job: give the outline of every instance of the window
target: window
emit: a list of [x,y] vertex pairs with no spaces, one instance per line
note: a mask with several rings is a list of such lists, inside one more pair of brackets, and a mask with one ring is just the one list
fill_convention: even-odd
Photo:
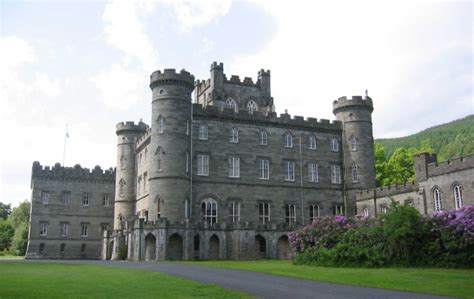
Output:
[[338,165],[331,165],[331,183],[336,184],[340,184],[341,182],[340,166]]
[[185,172],[188,173],[189,173],[189,152],[186,152],[186,159]]
[[337,139],[336,138],[332,138],[331,141],[331,151],[336,152],[340,151],[339,150],[339,143]]
[[197,175],[202,176],[208,176],[209,174],[209,156],[207,155],[198,154],[197,157]]
[[164,118],[160,115],[158,118],[158,133],[161,134],[164,132]]
[[159,146],[156,151],[156,153],[157,159],[156,157],[157,163],[157,169],[158,171],[162,171],[162,162],[164,151],[161,146]]
[[50,195],[49,192],[46,191],[42,191],[41,194],[41,200],[42,204],[49,204],[49,199]]
[[65,254],[65,248],[66,246],[63,242],[60,246],[60,254],[63,255]]
[[269,160],[267,159],[260,159],[259,162],[259,179],[269,180]]
[[68,236],[69,224],[67,223],[60,223],[60,236],[64,237]]
[[455,208],[458,209],[459,209],[463,207],[462,190],[461,186],[457,184],[456,184],[453,189],[455,204]]
[[145,223],[148,222],[148,216],[149,218],[148,210],[144,210],[143,213],[144,217],[144,221]]
[[309,149],[315,150],[317,148],[316,137],[313,135],[312,134],[309,138]]
[[248,113],[252,115],[254,112],[258,110],[257,105],[253,100],[250,100],[247,105]]
[[238,157],[229,157],[229,177],[234,178],[239,178],[240,176],[240,158]]
[[232,222],[239,222],[240,220],[240,202],[231,202],[229,208],[229,214]]
[[102,198],[103,207],[104,206],[108,206],[110,205],[109,196],[110,195],[104,194]]
[[285,137],[285,147],[291,147],[289,148],[293,147],[293,137],[291,133],[287,133]]
[[70,192],[63,192],[61,195],[61,201],[63,205],[69,205],[70,201]]
[[85,256],[86,254],[86,244],[82,244],[81,247],[81,255]]
[[383,214],[387,214],[388,210],[387,206],[386,205],[382,205],[381,208],[381,213]]
[[121,169],[125,169],[125,163],[127,159],[126,158],[123,154],[120,159],[120,167]]
[[85,206],[89,206],[89,194],[85,193],[87,194],[83,194],[82,201],[82,205]]
[[318,205],[310,205],[309,208],[309,215],[310,221],[311,223],[315,221],[316,219],[316,218],[320,217],[320,210]]
[[355,183],[359,181],[358,170],[358,168],[357,164],[354,163],[351,167],[352,181],[353,182]]
[[284,161],[284,180],[287,181],[294,181],[295,179],[295,162],[291,161]]
[[189,135],[190,131],[189,121],[187,119],[186,124],[186,135]]
[[349,141],[350,145],[350,150],[353,151],[357,151],[357,141],[356,137],[352,136]]
[[296,209],[294,204],[287,204],[285,207],[286,218],[286,222],[289,226],[293,226],[295,224],[296,220]]
[[120,179],[119,184],[119,195],[120,197],[124,197],[124,187],[126,184],[126,182],[122,179]]
[[81,224],[81,236],[84,237],[88,237],[88,224]]
[[229,142],[234,143],[238,143],[239,139],[239,133],[237,128],[231,128],[230,131],[229,138]]
[[318,182],[319,180],[318,168],[318,164],[314,163],[308,163],[308,181],[311,182]]
[[101,231],[103,232],[108,230],[108,226],[110,226],[106,223],[102,223],[101,226]]
[[363,216],[365,217],[369,217],[369,212],[368,208],[364,208],[363,211]]
[[333,214],[336,215],[343,215],[343,206],[341,205],[335,205],[333,208]]
[[162,202],[161,198],[157,198],[157,218],[160,218],[161,216],[161,206]]
[[269,203],[259,203],[259,215],[260,223],[264,224],[270,222],[270,208]]
[[142,153],[139,154],[138,165],[141,166],[142,162],[142,157],[143,157]]
[[137,190],[137,195],[140,195],[141,193],[142,178],[140,175],[137,180],[137,187],[136,192]]
[[40,255],[44,255],[45,253],[45,244],[43,243],[41,243],[39,247],[39,253]]
[[207,125],[203,124],[202,123],[199,127],[199,140],[208,140],[208,129]]
[[258,144],[263,145],[267,145],[268,140],[268,136],[266,131],[265,130],[261,130],[260,133],[260,143]]
[[47,232],[48,224],[47,222],[40,222],[40,236],[47,236]]
[[434,200],[434,206],[435,212],[443,211],[442,210],[442,202],[441,193],[439,189],[437,188],[433,190]]
[[217,212],[217,208],[218,209],[216,200],[212,198],[206,198],[201,204],[201,209],[204,221],[209,223],[212,224],[217,223],[218,216]]
[[148,175],[146,171],[143,175],[143,191],[146,192],[148,177]]
[[148,150],[149,149],[145,148],[144,153],[144,161],[147,162]]
[[228,98],[226,101],[226,104],[227,108],[233,109],[235,112],[239,112],[238,111],[235,101],[231,98]]

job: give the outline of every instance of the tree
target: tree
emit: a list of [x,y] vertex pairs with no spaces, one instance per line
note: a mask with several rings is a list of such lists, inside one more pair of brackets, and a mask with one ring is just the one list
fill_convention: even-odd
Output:
[[385,151],[384,146],[379,143],[374,143],[375,169],[376,167],[376,182],[377,186],[382,186],[386,177],[387,160]]
[[12,238],[14,235],[15,230],[14,229],[10,222],[11,221],[0,219],[0,251],[3,251],[9,248],[11,244]]
[[10,217],[13,227],[16,228],[22,223],[28,223],[29,221],[31,203],[29,202],[25,200],[25,201],[21,203],[18,207],[14,208],[12,212]]
[[11,213],[11,204],[5,204],[1,202],[0,203],[0,219],[6,220],[8,218]]
[[18,255],[25,255],[27,247],[28,235],[28,224],[27,222],[23,222],[17,227],[16,227],[12,242],[11,250],[13,254]]

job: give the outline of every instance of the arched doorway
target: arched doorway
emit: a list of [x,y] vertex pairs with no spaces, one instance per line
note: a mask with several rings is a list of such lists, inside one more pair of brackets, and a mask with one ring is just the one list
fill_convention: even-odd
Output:
[[145,237],[145,261],[152,261],[156,259],[156,239],[154,235],[150,233]]
[[209,249],[209,259],[219,259],[219,248],[220,250],[219,238],[215,235],[214,235],[210,238]]
[[183,240],[181,236],[179,234],[175,233],[169,238],[168,251],[167,258],[170,260],[182,260],[183,258]]
[[109,245],[107,249],[107,260],[111,260],[113,251],[114,241],[110,241],[109,244]]
[[194,255],[193,253],[194,260],[199,260],[200,243],[200,239],[199,235],[195,235],[193,242],[193,249]]
[[255,258],[258,259],[266,258],[266,241],[264,237],[260,235],[256,235],[255,240]]
[[278,259],[287,259],[290,257],[289,254],[289,243],[288,236],[284,235],[279,238],[277,243]]

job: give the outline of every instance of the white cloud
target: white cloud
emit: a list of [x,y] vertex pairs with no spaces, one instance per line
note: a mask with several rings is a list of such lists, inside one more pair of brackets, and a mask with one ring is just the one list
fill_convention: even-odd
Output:
[[40,74],[36,74],[36,77],[34,82],[33,83],[33,87],[47,96],[55,96],[59,95],[62,89],[61,86],[60,81],[57,79],[49,78],[51,77],[44,73],[38,73]]

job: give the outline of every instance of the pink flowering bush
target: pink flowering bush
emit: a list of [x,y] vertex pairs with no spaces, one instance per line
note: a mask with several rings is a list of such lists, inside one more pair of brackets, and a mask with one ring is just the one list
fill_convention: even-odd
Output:
[[293,232],[289,236],[294,264],[309,264],[327,266],[355,266],[374,267],[391,265],[453,267],[474,267],[474,206],[467,206],[462,209],[439,213],[423,218],[414,208],[393,203],[389,213],[377,219],[357,218],[349,218],[342,216],[319,218],[314,222]]

